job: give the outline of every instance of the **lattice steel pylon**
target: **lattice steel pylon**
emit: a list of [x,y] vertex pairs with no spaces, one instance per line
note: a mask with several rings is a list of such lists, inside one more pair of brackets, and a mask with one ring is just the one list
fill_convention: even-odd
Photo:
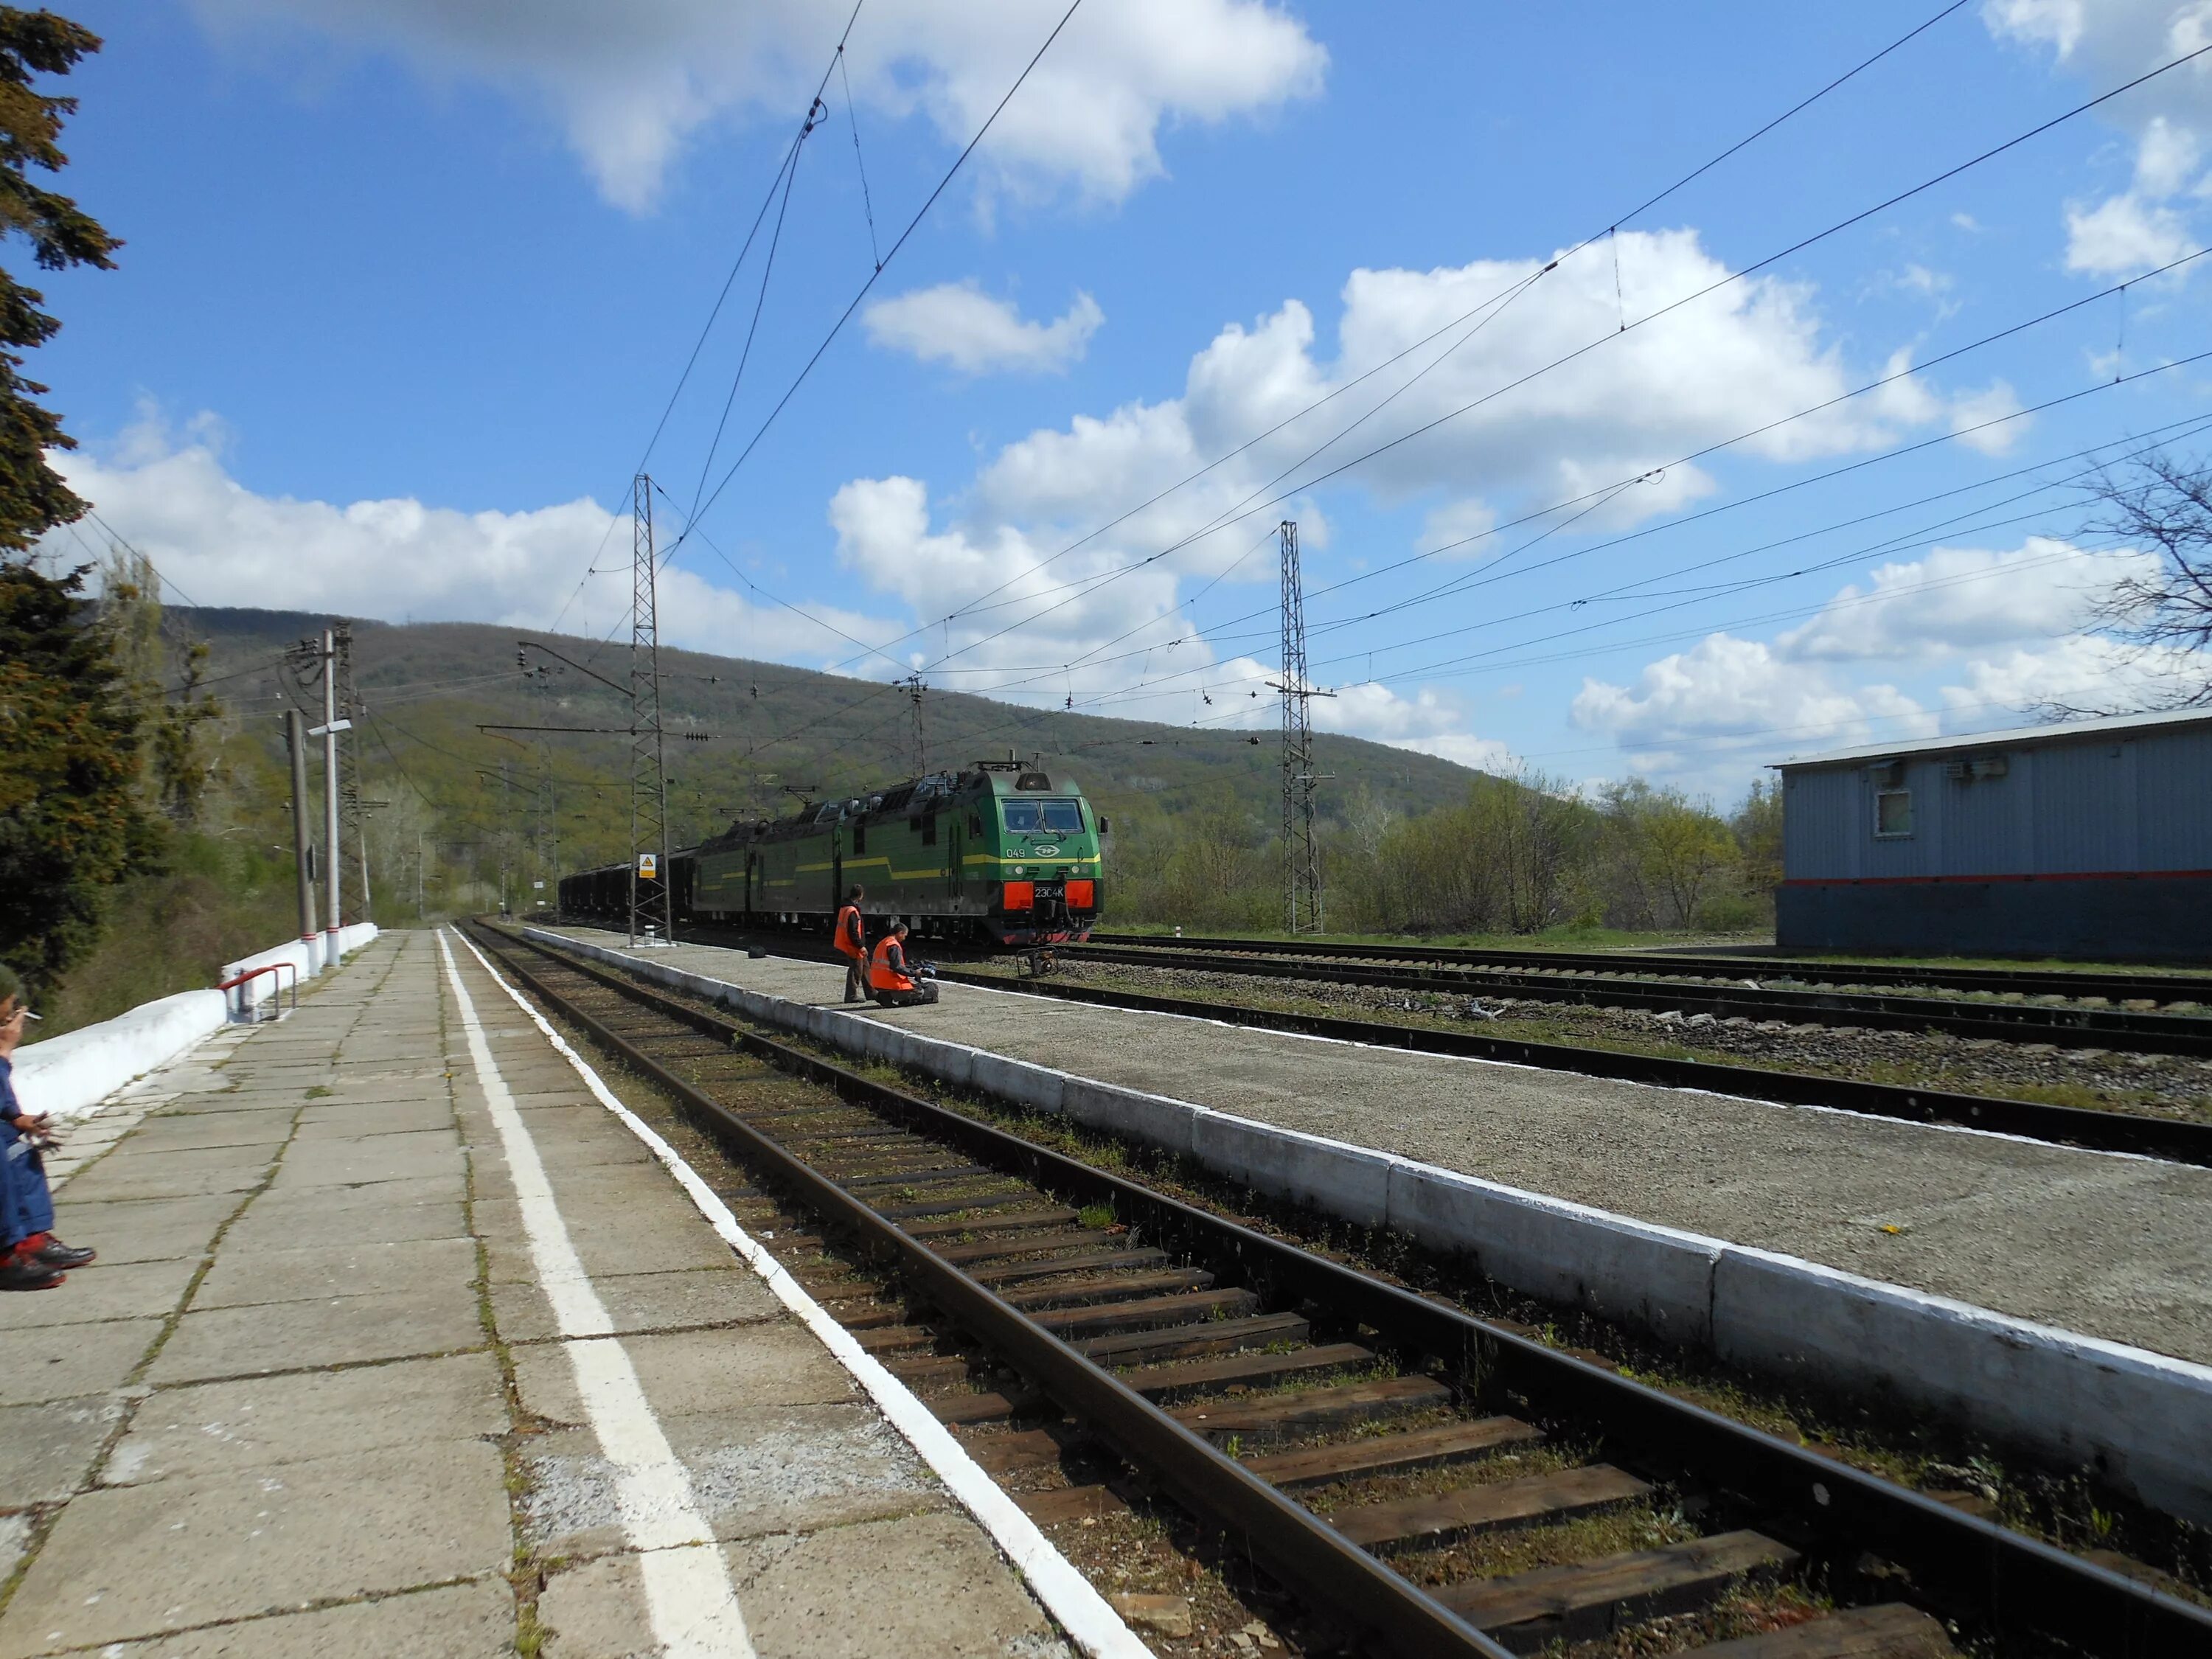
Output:
[[927,774],[927,750],[924,718],[923,694],[927,688],[920,674],[917,671],[898,683],[906,689],[911,703],[913,749],[913,774],[917,780]]
[[[673,941],[672,883],[667,830],[666,787],[658,665],[657,574],[650,477],[643,472],[635,477],[633,489],[633,599],[629,673],[631,851],[629,881],[629,939],[633,946],[649,927],[656,928],[664,940]],[[654,858],[653,873],[648,879],[640,869],[644,855]]]
[[1281,653],[1282,743],[1281,747],[1285,930],[1291,934],[1321,931],[1323,921],[1322,871],[1314,829],[1315,793],[1318,778],[1314,765],[1305,635],[1297,523],[1285,520],[1279,526],[1280,543],[1282,640]]

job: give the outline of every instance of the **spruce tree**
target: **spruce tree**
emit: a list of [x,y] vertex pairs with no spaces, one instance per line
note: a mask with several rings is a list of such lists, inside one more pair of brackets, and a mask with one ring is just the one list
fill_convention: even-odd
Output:
[[[48,451],[73,447],[57,415],[36,401],[49,388],[24,376],[25,353],[51,339],[61,324],[41,308],[44,296],[0,267],[0,961],[21,971],[34,992],[51,984],[94,937],[104,896],[127,870],[158,854],[158,830],[140,805],[139,702],[118,659],[112,629],[84,597],[82,569],[58,576],[41,572],[30,557],[41,536],[88,510],[50,465]],[[57,140],[76,101],[37,90],[34,76],[64,74],[102,43],[87,28],[51,13],[0,7],[0,240],[27,243],[37,266],[52,271],[84,264],[110,269],[118,241],[71,200],[34,182],[33,172],[56,173],[67,162]]]

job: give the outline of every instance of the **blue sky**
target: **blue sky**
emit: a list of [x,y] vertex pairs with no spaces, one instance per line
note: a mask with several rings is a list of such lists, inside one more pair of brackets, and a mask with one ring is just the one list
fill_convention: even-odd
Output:
[[[2202,43],[2197,7],[2147,0],[1998,0],[1967,5],[1639,217],[1628,211],[1936,12],[1940,0],[1838,8],[1263,5],[1255,0],[1088,0],[672,559],[664,627],[681,644],[1167,721],[1273,722],[1274,522],[1299,521],[1322,722],[1483,765],[1591,781],[1642,773],[1728,799],[1784,754],[2013,722],[2039,700],[2125,703],[2166,672],[2086,629],[2094,601],[2143,557],[2084,527],[2079,451],[2119,454],[2212,419],[2209,348],[2194,265],[1809,416],[1808,409],[2195,252],[2206,227],[2207,58],[1738,282],[1729,276]],[[106,0],[76,9],[109,44],[77,76],[67,187],[127,241],[120,269],[48,283],[67,330],[36,365],[85,447],[65,463],[81,490],[191,599],[606,631],[626,604],[627,486],[845,23],[849,6],[636,0],[618,34],[589,6],[516,9],[483,0]],[[762,284],[764,228],[647,463],[678,532],[867,278],[891,243],[1066,8],[1023,0],[865,0],[793,180],[756,335],[714,466],[704,463]],[[1291,416],[1291,425],[1070,552],[1067,546]],[[1316,474],[1468,404],[1438,428],[1307,488]]]

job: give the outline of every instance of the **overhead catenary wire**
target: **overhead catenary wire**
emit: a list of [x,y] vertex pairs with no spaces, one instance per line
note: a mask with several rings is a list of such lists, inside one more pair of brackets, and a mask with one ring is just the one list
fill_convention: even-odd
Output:
[[960,171],[1078,10],[1083,0],[1073,0],[1062,16],[876,266],[708,495],[698,506],[698,514],[702,516],[719,499],[866,299],[881,276]]
[[[2101,380],[2075,392],[1830,470],[1562,555],[1535,568],[1541,568],[1694,522],[1941,444],[1955,441],[2136,380],[2168,372],[2199,360],[2186,356],[2111,381]],[[1774,431],[2097,302],[2112,291],[2106,289],[1993,332],[1911,368],[1886,374],[1822,402],[1707,446],[1665,464],[1665,470],[1690,464]],[[1469,536],[1448,541],[1396,561],[1316,588],[1310,597],[1318,599],[1376,579],[1577,506],[1608,496],[1649,473],[1640,473],[1524,514]],[[1487,573],[1522,549],[1518,547],[1478,569],[1423,592],[1355,616],[1325,619],[1313,627],[1316,634],[1328,634],[1493,580]],[[928,671],[939,674],[973,672],[948,667],[948,659],[1018,631],[1024,623],[1000,629],[927,665]],[[2153,274],[2167,274],[2212,254],[2211,246],[2188,253]],[[1224,621],[1218,626],[1230,628],[1271,613],[1256,610]],[[1060,667],[1094,662],[1103,645]],[[1085,597],[1104,582],[1103,579],[1050,610]],[[993,687],[1000,690],[1018,689],[1023,681]],[[1051,671],[1040,664],[1039,674]]]
[[775,225],[764,258],[757,295],[739,357],[726,399],[702,465],[695,489],[693,510],[696,511],[699,493],[703,490],[748,367],[770,284],[805,137],[815,129],[822,106],[818,101],[810,112],[785,171]]
[[[1046,568],[1188,485],[1477,316],[1486,308],[1516,295],[1534,276],[1509,285],[1452,319],[1145,500],[1066,544],[1037,568]],[[1748,134],[1599,229],[1583,236],[1534,275],[1538,277],[1648,211],[1857,76],[1968,3],[1968,0],[1951,0],[1948,4]],[[920,625],[890,643],[893,647],[975,609],[1013,584],[1012,578],[940,617]]]
[[[2212,422],[2212,413],[2202,413],[2127,439],[2109,441],[2066,455],[2050,458],[2035,465],[1919,500],[1896,504],[1871,514],[1863,514],[1758,547],[1698,562],[1643,579],[1647,582],[1686,574],[1799,541],[1850,527],[1861,522],[1972,490],[1984,489],[2046,466],[2094,457],[2123,443],[2138,443],[2137,454],[2164,443],[2193,435],[2207,428],[2206,422]],[[1156,679],[1141,679],[1135,684],[1083,700],[1082,708],[1097,708],[1128,702],[1153,701],[1189,695],[1188,681],[1202,678],[1210,684],[1222,684],[1221,665],[1217,662],[1163,675]],[[1813,569],[1831,568],[1880,551],[1893,551],[1924,540],[1929,530],[1925,527],[1914,532],[1891,537],[1871,549],[1861,549],[1850,555],[1824,560],[1814,565],[1774,577],[1759,578],[1729,585],[1730,591],[1743,591],[1747,586],[1764,585],[1807,574]],[[1496,652],[1485,652],[1470,658],[1456,658],[1376,678],[1375,684],[1385,684],[1415,678],[1446,667],[1495,656]],[[1523,620],[1526,617],[1556,610],[1577,608],[1592,599],[1607,597],[1603,592],[1583,599],[1564,600],[1516,617],[1494,619],[1469,628],[1489,626],[1510,620]],[[2071,478],[2055,481],[2010,499],[2021,500],[2066,486],[2096,472],[2094,466]],[[1641,615],[1657,614],[1654,611],[1613,617],[1593,627],[1569,631],[1577,635],[1596,631],[1597,627],[1613,626],[1639,619]],[[1373,651],[1364,647],[1327,659],[1327,663],[1340,663],[1372,656]],[[2039,514],[2027,514],[1975,527],[1988,528],[2007,526],[2042,516]],[[2003,503],[1985,503],[1958,516],[1963,518],[1978,516]],[[1775,617],[1733,619],[1718,626],[1739,626],[1745,621],[1771,620]],[[1536,641],[1522,641],[1498,649],[1509,652]],[[1621,592],[1641,584],[1629,584],[1614,592]],[[1386,645],[1375,649],[1389,650],[1398,647]],[[1230,684],[1243,684],[1246,680],[1231,680]],[[2212,359],[2212,353],[2206,353],[2203,359]],[[1182,689],[1176,689],[1178,681],[1185,683]],[[1681,606],[1668,606],[1662,609],[1678,609]],[[1784,615],[1802,614],[1795,611]],[[2124,454],[2115,459],[2128,459]],[[1463,629],[1453,632],[1470,631]],[[1656,642],[1645,641],[1634,643]]]
[[[1273,511],[1298,495],[1445,425],[1654,322],[1736,283],[2011,151],[2162,76],[2212,53],[2209,42],[2079,104],[1934,175],[1656,308],[1620,330],[1607,332],[1356,456],[1162,550],[1165,553],[1260,513]],[[1026,619],[924,665],[926,672],[937,672],[945,661],[1026,624]],[[1152,562],[1157,554],[1110,572],[1097,586]]]
[[[775,203],[787,172],[795,166],[798,153],[831,74],[836,70],[866,0],[856,0],[829,64],[824,68],[799,131],[793,135],[742,243],[636,464],[629,470],[630,477],[645,471],[696,364],[771,205]],[[590,580],[617,520],[611,515],[583,575],[546,628],[555,632]]]

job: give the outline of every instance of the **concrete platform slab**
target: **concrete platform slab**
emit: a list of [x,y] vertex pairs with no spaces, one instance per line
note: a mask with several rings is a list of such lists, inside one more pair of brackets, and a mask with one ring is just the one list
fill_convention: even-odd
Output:
[[449,1444],[332,1457],[252,1474],[93,1491],[71,1501],[21,1584],[0,1626],[0,1659],[12,1659],[157,1634],[185,1626],[304,1608],[318,1601],[390,1591],[505,1569],[512,1547],[497,1449],[489,1445]]
[[[709,1233],[675,1235],[647,1243],[626,1231],[623,1222],[637,1213],[634,1204],[578,1205],[574,1241],[577,1255],[593,1279],[727,1267],[733,1261],[728,1248]],[[478,1227],[485,1237],[489,1283],[533,1283],[538,1277],[513,1200],[482,1200],[475,1206]],[[596,1225],[588,1218],[595,1214],[605,1218],[604,1225]]]
[[228,1382],[162,1389],[143,1405],[99,1474],[100,1485],[113,1486],[210,1478],[268,1466],[443,1441],[486,1441],[509,1427],[498,1363],[487,1352],[243,1382]]
[[297,1144],[290,1149],[276,1177],[280,1188],[450,1177],[461,1174],[465,1167],[459,1134],[451,1129],[434,1132],[415,1132],[347,1141],[325,1140]]
[[312,1613],[278,1615],[150,1639],[102,1646],[101,1659],[296,1659],[311,1654],[316,1659],[492,1659],[512,1654],[515,1616],[512,1592],[502,1581],[486,1582],[414,1591]]
[[191,1197],[247,1191],[267,1178],[273,1147],[182,1150],[141,1158],[119,1149],[70,1182],[71,1196],[78,1202],[109,1201],[135,1198]]
[[35,1328],[167,1315],[176,1307],[199,1263],[196,1258],[121,1263],[102,1262],[67,1273],[64,1285],[56,1290],[0,1297],[0,1349],[11,1345],[13,1333]]
[[[789,1323],[725,1331],[647,1334],[625,1339],[623,1345],[653,1410],[665,1419],[742,1400],[755,1406],[794,1406],[848,1402],[858,1396],[851,1378],[807,1332]],[[524,1347],[514,1353],[517,1387],[525,1409],[551,1422],[577,1426],[588,1420],[571,1368],[558,1347]]]
[[445,1353],[481,1346],[485,1340],[474,1295],[465,1284],[426,1283],[406,1291],[186,1313],[147,1376],[156,1385]]
[[347,1297],[408,1292],[419,1284],[466,1281],[474,1275],[477,1251],[474,1238],[456,1237],[404,1242],[356,1243],[257,1251],[240,1256],[226,1251],[202,1284],[192,1302],[195,1311]]
[[[599,1589],[572,1577],[560,1598],[568,1629],[540,1614],[546,1656],[586,1651],[595,1628],[626,1654],[657,1651],[655,1620],[736,1605],[716,1540],[746,1540],[739,1576],[781,1562],[760,1616],[803,1634],[824,1617],[869,1651],[936,1652],[927,1643],[880,1650],[852,1610],[857,1561],[873,1557],[868,1591],[921,1631],[983,1634],[975,1650],[1032,1656],[1059,1650],[1049,1621],[981,1528],[819,1343],[731,1252],[677,1184],[479,969],[467,996],[431,935],[389,935],[311,990],[299,1018],[212,1042],[149,1112],[120,1113],[82,1139],[99,1157],[64,1194],[62,1222],[106,1258],[59,1291],[0,1304],[9,1404],[0,1407],[0,1504],[60,1505],[49,1532],[0,1513],[0,1577],[27,1557],[0,1626],[0,1659],[72,1650],[131,1659],[270,1659],[298,1654],[461,1659],[513,1652],[519,1630],[507,1569],[591,1550],[629,1567]],[[638,1573],[639,1552],[690,1541],[678,1573]],[[934,1531],[879,1532],[845,1552],[814,1541],[880,1527]],[[497,1264],[488,1297],[478,1291],[480,1251]]]
[[227,1258],[265,1251],[468,1237],[465,1206],[458,1200],[426,1203],[360,1204],[325,1209],[306,1205],[266,1207],[270,1194],[257,1202],[226,1232],[222,1247]]
[[347,1209],[389,1210],[411,1204],[459,1203],[468,1198],[467,1174],[464,1171],[422,1179],[362,1180],[341,1183],[283,1188],[275,1187],[256,1198],[249,1214],[255,1216],[297,1211],[327,1212]]
[[130,1136],[134,1154],[174,1151],[272,1147],[284,1142],[293,1133],[290,1114],[279,1112],[183,1115],[165,1113],[151,1114]]
[[[727,1540],[939,1511],[951,1501],[906,1442],[864,1405],[714,1411],[669,1420],[668,1439],[717,1538]],[[544,1554],[572,1559],[627,1548],[615,1473],[588,1431],[568,1430],[532,1438],[522,1455],[531,1485],[524,1504],[529,1537]]]
[[434,1099],[408,1097],[375,1103],[335,1106],[325,1101],[309,1107],[301,1114],[296,1137],[301,1145],[327,1140],[345,1140],[439,1129],[451,1124],[453,1111],[441,1086]]
[[[750,1322],[781,1318],[783,1309],[757,1276],[741,1266],[684,1271],[645,1273],[606,1278],[597,1287],[616,1335]],[[535,1283],[493,1283],[489,1293],[501,1339],[517,1344],[553,1340],[559,1331],[546,1293]]]
[[56,1226],[64,1237],[96,1238],[103,1265],[201,1256],[223,1222],[237,1212],[240,1204],[235,1195],[220,1194],[189,1199],[154,1199],[83,1202],[73,1189],[65,1189],[56,1195]]
[[[923,1516],[725,1547],[725,1558],[743,1595],[750,1634],[761,1659],[1048,1659],[1068,1652],[1036,1606],[1010,1583],[969,1528],[951,1516]],[[605,1557],[555,1575],[541,1598],[541,1615],[561,1633],[548,1659],[632,1659],[643,1606],[636,1556]]]
[[85,1483],[100,1451],[126,1414],[125,1404],[105,1395],[31,1405],[0,1407],[0,1510],[64,1500]]
[[[82,1324],[56,1324],[23,1328],[9,1334],[6,1344],[9,1399],[15,1403],[35,1403],[90,1395],[122,1387],[161,1331],[164,1322],[157,1317]],[[40,1297],[65,1296],[67,1288],[35,1293]]]

